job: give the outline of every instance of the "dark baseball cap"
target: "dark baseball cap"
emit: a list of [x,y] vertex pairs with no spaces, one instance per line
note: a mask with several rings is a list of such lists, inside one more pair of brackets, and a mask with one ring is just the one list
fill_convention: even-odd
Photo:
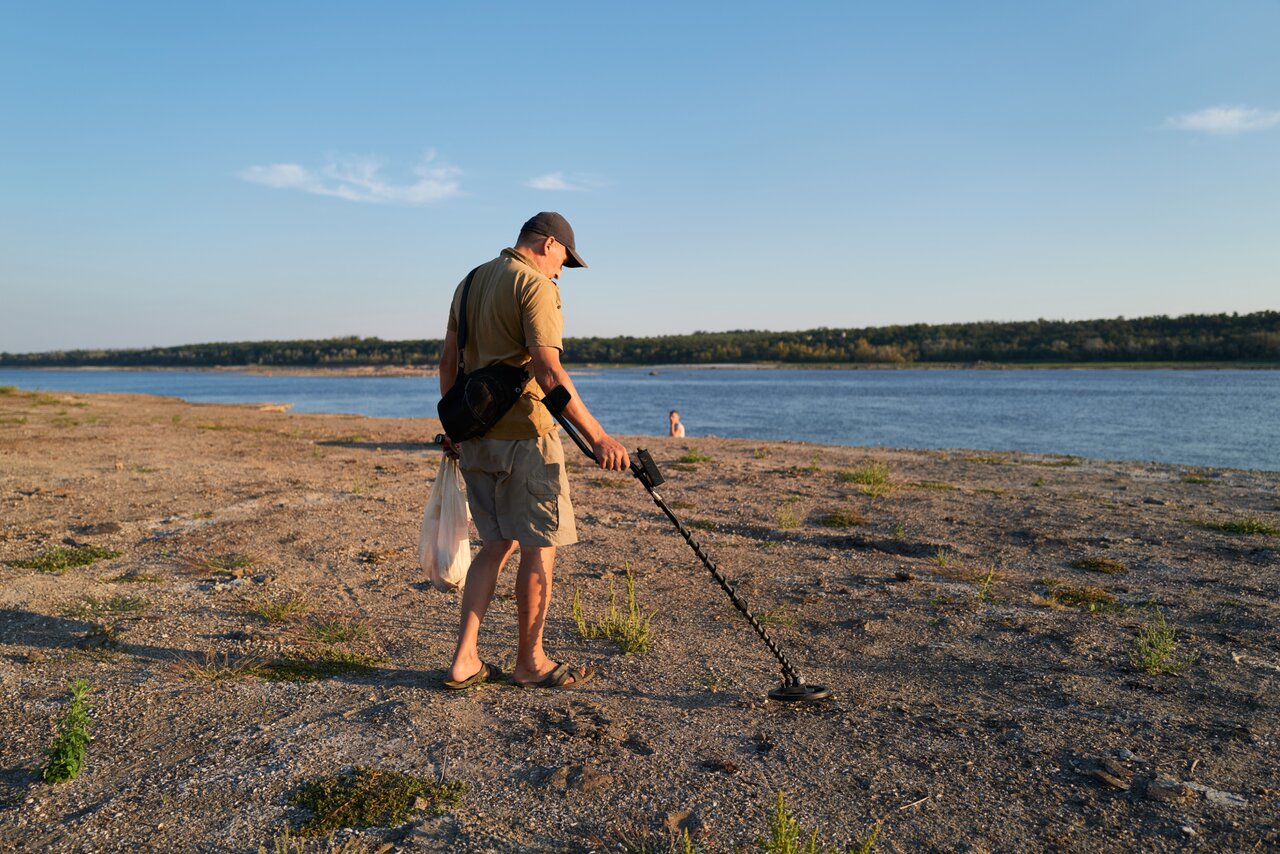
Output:
[[552,237],[564,246],[567,251],[566,267],[575,268],[584,268],[588,266],[578,253],[575,246],[573,229],[562,215],[556,212],[547,212],[543,211],[533,216],[522,226],[521,234],[532,233]]

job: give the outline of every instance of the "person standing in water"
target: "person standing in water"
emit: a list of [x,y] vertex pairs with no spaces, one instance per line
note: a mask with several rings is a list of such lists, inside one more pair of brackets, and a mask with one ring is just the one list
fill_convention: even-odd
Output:
[[679,414],[677,410],[671,410],[669,414],[669,436],[681,438],[685,436],[685,429],[683,424],[681,423]]

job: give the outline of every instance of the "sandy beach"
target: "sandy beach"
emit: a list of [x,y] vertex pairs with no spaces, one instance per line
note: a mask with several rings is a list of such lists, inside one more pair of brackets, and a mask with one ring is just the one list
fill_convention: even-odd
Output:
[[[429,802],[394,826],[338,831],[305,850],[558,852],[664,850],[685,830],[698,851],[758,850],[780,792],[805,833],[842,852],[879,828],[875,851],[1252,851],[1280,846],[1280,606],[1280,474],[971,450],[913,451],[718,439],[621,438],[650,450],[669,481],[661,490],[808,681],[831,687],[831,700],[799,706],[766,701],[779,667],[642,488],[628,476],[599,472],[567,446],[581,543],[561,551],[546,644],[552,656],[601,672],[586,688],[537,692],[499,683],[454,693],[439,685],[456,637],[457,596],[425,585],[415,551],[422,509],[440,461],[436,421],[305,414],[129,395],[10,392],[0,394],[0,810],[0,848],[37,851],[274,851],[312,815],[289,802],[310,782],[368,767],[461,785],[456,800]],[[39,773],[76,679],[90,683],[92,742],[76,779],[50,786]],[[582,638],[569,611],[576,590],[588,620],[605,616],[611,589],[622,599],[628,571],[652,634],[648,650],[625,656],[610,640]],[[516,608],[506,573],[480,641],[485,659],[511,669]],[[1139,646],[1165,621],[1163,656]],[[59,571],[56,556],[99,554],[101,558]]]

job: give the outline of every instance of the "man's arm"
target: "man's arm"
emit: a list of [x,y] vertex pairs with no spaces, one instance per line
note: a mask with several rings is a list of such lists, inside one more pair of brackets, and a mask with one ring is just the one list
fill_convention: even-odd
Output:
[[607,434],[581,400],[570,378],[560,363],[560,350],[554,347],[536,346],[528,348],[532,361],[533,376],[545,393],[562,384],[573,396],[564,411],[565,416],[580,432],[592,447],[599,465],[606,470],[625,471],[629,466],[629,455],[623,446]]
[[444,342],[439,367],[440,374],[439,379],[441,395],[443,397],[455,383],[457,374],[459,357],[457,343],[457,332],[447,330]]

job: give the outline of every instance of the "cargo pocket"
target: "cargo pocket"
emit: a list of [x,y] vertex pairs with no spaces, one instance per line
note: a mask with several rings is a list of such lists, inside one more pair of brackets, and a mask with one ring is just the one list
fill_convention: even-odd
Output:
[[561,467],[559,463],[542,464],[541,470],[531,475],[527,482],[532,499],[530,511],[530,526],[533,532],[549,534],[556,532],[559,526],[559,502],[561,475]]

